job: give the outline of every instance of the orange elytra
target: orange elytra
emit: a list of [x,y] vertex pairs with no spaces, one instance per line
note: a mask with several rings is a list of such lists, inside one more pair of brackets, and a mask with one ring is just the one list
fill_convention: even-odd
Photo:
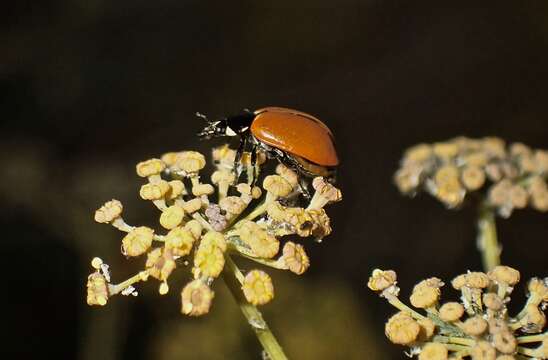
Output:
[[203,138],[208,138],[222,136],[240,136],[240,145],[237,152],[236,162],[240,162],[241,156],[247,146],[251,146],[252,161],[259,149],[265,152],[269,157],[274,158],[300,173],[311,177],[316,176],[324,176],[332,178],[339,163],[332,132],[321,120],[309,114],[296,110],[280,107],[265,107],[252,112],[247,110],[241,114],[214,121],[207,120],[208,124],[198,135]]

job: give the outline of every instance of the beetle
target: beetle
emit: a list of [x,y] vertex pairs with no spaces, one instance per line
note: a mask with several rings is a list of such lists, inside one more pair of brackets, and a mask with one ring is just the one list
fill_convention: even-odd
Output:
[[242,170],[237,170],[243,154],[250,145],[251,149],[251,165],[255,167],[258,149],[264,151],[269,158],[274,158],[306,177],[322,176],[334,181],[337,167],[339,163],[332,132],[322,121],[311,115],[297,110],[280,107],[266,107],[254,111],[246,110],[239,114],[214,121],[209,121],[204,115],[196,113],[207,121],[207,126],[197,135],[201,138],[208,139],[215,137],[232,137],[239,136],[239,144],[235,159],[234,168],[238,178]]

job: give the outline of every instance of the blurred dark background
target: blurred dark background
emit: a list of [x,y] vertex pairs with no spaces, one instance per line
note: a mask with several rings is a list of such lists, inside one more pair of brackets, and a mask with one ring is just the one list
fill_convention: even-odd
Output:
[[[474,209],[468,206],[459,212],[447,211],[427,195],[411,200],[400,196],[390,180],[403,150],[416,142],[443,140],[458,135],[479,136],[494,135],[548,149],[548,3],[544,1],[500,1],[494,6],[432,1],[277,1],[273,3],[248,2],[59,0],[19,1],[4,4],[0,13],[0,216],[4,278],[4,334],[1,352],[10,358],[121,359],[258,359],[261,349],[221,281],[214,286],[217,294],[212,312],[205,318],[190,319],[180,315],[178,289],[161,298],[154,284],[141,285],[139,298],[116,297],[104,309],[85,306],[85,281],[92,256],[100,256],[113,267],[115,279],[120,280],[143,266],[139,261],[126,261],[119,253],[119,232],[93,222],[93,210],[113,197],[124,201],[128,222],[137,224],[149,221],[155,213],[150,204],[137,198],[141,182],[134,173],[135,163],[171,150],[196,149],[207,152],[212,143],[199,142],[194,134],[203,123],[193,115],[197,110],[214,117],[269,105],[293,107],[319,116],[334,131],[342,164],[339,179],[345,200],[329,208],[335,232],[320,245],[308,244],[312,267],[303,277],[273,272],[278,297],[263,310],[288,353],[294,359],[401,359],[403,349],[389,345],[383,334],[384,319],[395,310],[365,288],[367,276],[374,267],[397,269],[404,297],[415,283],[429,275],[449,279],[467,269],[480,269],[480,259],[475,247]],[[498,222],[505,263],[521,269],[524,278],[546,274],[547,216],[527,209]]]

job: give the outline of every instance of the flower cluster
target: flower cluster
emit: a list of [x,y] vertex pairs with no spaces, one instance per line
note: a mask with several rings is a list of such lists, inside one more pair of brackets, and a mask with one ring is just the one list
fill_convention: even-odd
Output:
[[395,175],[395,182],[401,192],[412,196],[422,189],[426,191],[450,208],[456,208],[462,204],[467,193],[486,188],[488,205],[496,209],[500,216],[509,217],[514,209],[520,209],[529,205],[540,211],[548,212],[548,187],[546,181],[548,174],[548,150],[534,150],[521,143],[513,143],[507,147],[502,139],[494,137],[475,139],[460,137],[448,141],[431,144],[420,144],[412,147],[405,152],[400,168]]
[[507,306],[513,289],[520,279],[520,272],[510,267],[499,265],[488,273],[478,272],[468,272],[453,279],[451,283],[452,287],[461,292],[460,302],[447,302],[440,304],[441,287],[445,285],[439,278],[432,278],[423,280],[415,286],[410,297],[410,302],[415,308],[424,310],[425,314],[420,313],[400,301],[396,273],[392,271],[374,270],[368,282],[368,287],[379,294],[399,310],[385,325],[386,336],[393,343],[410,347],[410,356],[418,355],[420,360],[437,360],[470,358],[474,360],[504,360],[528,358],[541,359],[548,359],[548,332],[542,332],[546,322],[544,311],[548,302],[548,278],[542,279],[534,278],[529,281],[527,302],[521,311],[513,317],[509,314]]
[[[298,206],[302,190],[298,174],[280,163],[276,168],[276,173],[262,177],[262,188],[254,185],[254,180],[266,158],[260,153],[255,169],[251,165],[249,154],[245,154],[240,166],[247,166],[248,182],[237,183],[233,166],[236,152],[226,146],[213,149],[213,158],[216,169],[210,176],[210,183],[203,182],[200,173],[206,167],[206,159],[201,153],[193,151],[172,152],[137,164],[136,173],[148,181],[140,188],[140,197],[153,203],[160,211],[159,221],[162,231],[143,226],[130,226],[123,220],[123,204],[117,200],[110,200],[95,212],[96,222],[110,224],[126,234],[121,241],[122,254],[128,257],[145,256],[144,270],[120,284],[111,284],[108,266],[99,258],[93,258],[92,267],[96,270],[88,277],[87,290],[88,305],[105,305],[110,297],[116,294],[136,295],[133,284],[153,278],[160,280],[159,291],[162,295],[169,292],[168,280],[175,268],[191,264],[192,279],[181,290],[181,313],[197,317],[208,312],[214,296],[211,284],[224,271],[225,263],[232,262],[231,255],[238,255],[274,268],[288,270],[296,274],[302,274],[308,269],[310,262],[303,246],[291,241],[280,241],[283,236],[291,235],[320,239],[331,233],[330,220],[324,209],[324,205],[341,200],[341,191],[319,176],[311,182],[315,191],[306,208]],[[263,305],[274,298],[274,289],[270,276],[262,270],[252,270],[244,274],[236,274],[246,300],[253,305]]]

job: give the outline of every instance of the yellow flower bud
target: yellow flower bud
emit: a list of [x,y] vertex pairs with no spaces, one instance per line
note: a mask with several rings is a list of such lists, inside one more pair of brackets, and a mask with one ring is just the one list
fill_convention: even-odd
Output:
[[244,295],[248,302],[254,305],[262,305],[267,303],[271,301],[274,297],[274,290],[271,278],[268,274],[260,270],[252,270],[245,276],[242,288]]
[[439,343],[427,343],[422,349],[418,357],[419,360],[448,360],[448,350],[443,344]]
[[202,238],[200,245],[200,247],[213,246],[218,247],[222,252],[226,252],[227,246],[226,241],[223,234],[219,232],[213,231],[208,231]]
[[137,174],[141,177],[146,177],[159,174],[165,169],[166,165],[162,160],[158,159],[151,159],[146,161],[138,163],[136,166],[136,170]]
[[369,288],[374,291],[382,291],[391,286],[395,285],[397,278],[395,271],[391,270],[385,270],[375,269],[369,278],[368,285]]
[[441,158],[452,158],[456,156],[458,152],[458,147],[455,143],[451,143],[450,142],[446,143],[435,143],[433,146],[433,151],[435,155]]
[[404,162],[412,162],[416,163],[425,161],[433,154],[432,147],[427,144],[418,144],[406,150],[404,156]]
[[175,228],[180,225],[184,217],[184,212],[183,208],[177,205],[172,205],[162,212],[160,219],[160,224],[166,229],[171,229]]
[[434,306],[437,302],[439,298],[440,294],[439,287],[444,286],[440,279],[436,278],[430,278],[422,281],[414,287],[410,300],[412,305],[418,308],[428,308]]
[[528,289],[532,296],[535,296],[545,302],[548,302],[548,282],[545,280],[537,278],[533,278],[529,281],[528,285]]
[[161,248],[157,248],[148,253],[146,262],[144,266],[148,269],[148,273],[153,277],[161,281],[166,281],[172,272],[176,268],[176,264],[173,258],[171,251],[167,249]]
[[472,347],[471,356],[473,360],[496,360],[496,350],[489,342],[485,341],[479,341]]
[[181,195],[184,195],[186,192],[185,186],[183,182],[179,180],[174,180],[167,182],[170,186],[169,197],[169,199],[173,200],[177,198]]
[[417,338],[419,334],[420,330],[420,326],[407,312],[400,311],[391,317],[388,321],[385,326],[385,333],[389,340],[393,343],[401,345],[408,345],[414,342]]
[[492,270],[488,274],[489,278],[494,281],[498,283],[503,283],[512,286],[518,283],[520,279],[520,275],[519,271],[510,267],[506,266],[498,265]]
[[483,334],[487,329],[488,325],[486,320],[481,317],[480,315],[476,315],[467,319],[461,326],[462,330],[467,334],[471,336],[479,336]]
[[106,305],[109,296],[108,289],[108,283],[105,278],[101,273],[97,271],[88,276],[87,285],[87,305],[98,305],[102,306]]
[[165,244],[166,248],[170,250],[174,256],[184,256],[188,255],[191,251],[194,241],[196,240],[192,233],[188,229],[184,228],[176,227],[167,234],[165,238]]
[[125,236],[122,241],[122,247],[124,255],[131,256],[138,256],[146,252],[151,247],[153,239],[154,230],[147,227],[142,226],[134,229]]
[[283,248],[283,260],[291,272],[300,275],[304,273],[310,266],[310,262],[308,257],[303,246],[292,242],[287,242]]
[[147,200],[158,200],[163,198],[168,192],[171,188],[168,182],[163,180],[153,183],[149,183],[142,186],[140,190],[140,195],[142,199]]
[[494,347],[499,351],[505,354],[511,354],[515,352],[517,345],[517,341],[510,331],[501,331],[493,335],[492,340]]
[[199,185],[194,185],[192,188],[192,192],[194,196],[210,195],[214,193],[215,189],[214,188],[211,184],[197,184]]
[[282,177],[278,175],[269,175],[264,179],[263,184],[263,188],[269,193],[277,197],[284,197],[290,194],[292,190],[292,187],[290,183]]
[[161,156],[161,160],[168,166],[171,167],[175,165],[177,160],[178,154],[180,153],[176,152],[169,152],[167,153],[166,153]]
[[200,316],[208,313],[214,297],[214,292],[205,284],[199,280],[194,280],[187,284],[183,289],[181,293],[181,312],[186,315],[193,316]]
[[289,168],[283,164],[278,164],[276,168],[276,173],[286,180],[294,189],[297,186],[298,182],[298,177],[297,173]]
[[220,208],[222,209],[233,216],[238,215],[243,212],[246,208],[247,204],[239,197],[235,196],[229,196],[220,200],[219,203]]
[[429,339],[433,336],[436,329],[436,325],[435,324],[431,319],[428,318],[418,319],[417,321],[420,326],[421,330],[420,329],[419,337],[421,341],[425,341]]
[[208,246],[199,246],[195,253],[193,273],[195,278],[198,278],[202,276],[215,278],[219,276],[224,267],[225,261],[223,251],[217,246],[210,245]]
[[182,206],[186,213],[192,214],[193,213],[201,209],[202,205],[202,201],[199,197],[191,199],[185,202]]
[[486,178],[484,171],[480,167],[476,166],[468,166],[463,169],[461,178],[464,185],[467,189],[472,190],[476,190],[482,187],[485,182],[485,176]]
[[194,151],[183,151],[178,154],[176,162],[176,166],[182,170],[187,173],[196,173],[205,167],[206,162],[205,158],[201,153]]
[[498,311],[502,309],[504,304],[502,300],[497,294],[493,293],[487,293],[483,295],[483,302],[485,306],[489,309],[494,311]]
[[459,320],[463,316],[464,312],[464,306],[457,302],[447,302],[440,307],[439,311],[439,315],[440,319],[446,322],[454,322]]
[[195,240],[198,240],[201,236],[203,228],[199,221],[194,219],[189,221],[185,224],[185,229],[189,230],[193,236]]
[[123,209],[122,203],[119,201],[114,199],[107,202],[96,211],[94,218],[96,222],[101,223],[109,223],[118,218],[119,218],[122,213]]
[[279,241],[274,237],[268,234],[268,233],[255,223],[251,221],[244,221],[242,225],[239,227],[238,231],[242,241],[249,245],[253,253],[262,258],[272,258],[279,252]]

